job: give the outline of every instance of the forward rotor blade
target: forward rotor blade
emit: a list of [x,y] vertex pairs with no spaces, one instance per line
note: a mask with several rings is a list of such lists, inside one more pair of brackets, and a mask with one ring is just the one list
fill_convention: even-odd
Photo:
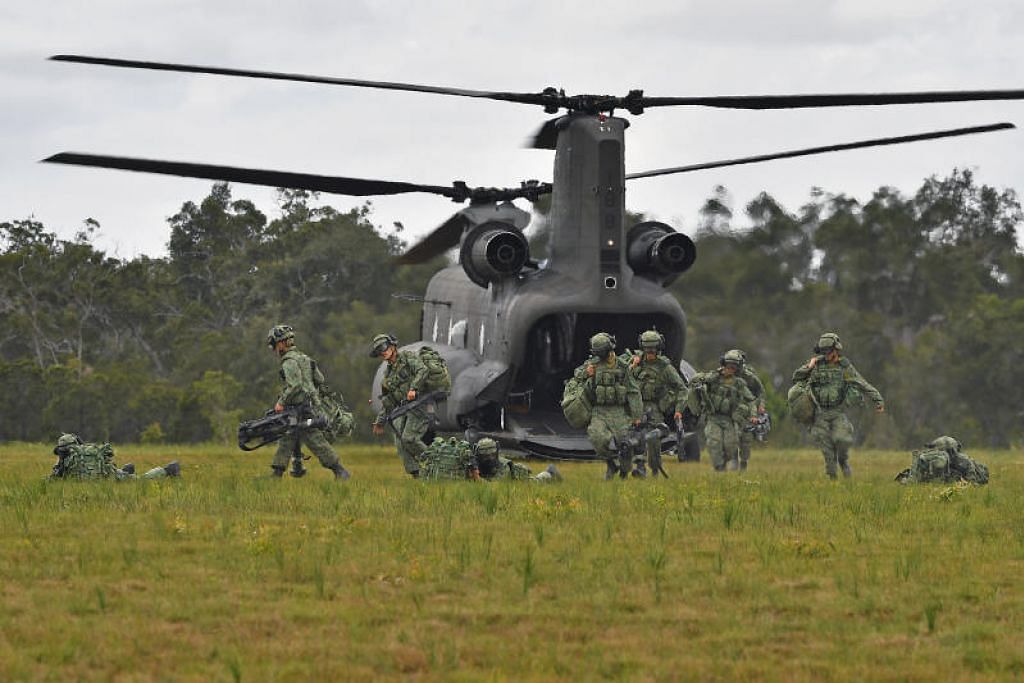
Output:
[[535,149],[556,149],[560,122],[565,118],[560,116],[548,120],[541,126],[526,146]]
[[779,159],[820,154],[831,152],[897,144],[1013,129],[1017,127],[1006,122],[989,125],[955,129],[912,135],[875,139],[832,145],[726,160],[626,174],[626,180],[703,170],[722,167],[755,163]]
[[909,93],[810,94],[802,95],[724,96],[700,97],[644,97],[641,102],[644,108],[667,106],[695,105],[719,108],[756,110],[854,106],[869,106],[926,103],[1004,100],[1024,100],[1024,89],[1008,90],[986,90],[940,91]]
[[43,162],[125,170],[278,187],[283,187],[351,196],[392,195],[405,193],[422,192],[454,197],[456,193],[453,187],[438,186],[389,181],[309,174],[225,166],[64,152],[47,158]]
[[458,245],[468,221],[467,217],[461,212],[457,212],[446,221],[414,245],[403,254],[394,259],[395,264],[406,265],[424,263]]
[[179,64],[62,54],[51,56],[51,60],[57,61],[140,69],[218,75],[288,81],[350,86],[355,87],[428,93],[515,102],[527,104],[546,104],[551,98],[540,93],[519,93],[465,89],[394,82],[329,77],[301,74]]

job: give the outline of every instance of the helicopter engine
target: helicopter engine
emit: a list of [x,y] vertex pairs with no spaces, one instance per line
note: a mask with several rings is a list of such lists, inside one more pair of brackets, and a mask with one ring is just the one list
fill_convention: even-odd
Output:
[[476,226],[467,233],[462,242],[460,253],[460,262],[468,278],[477,285],[485,288],[491,283],[515,276],[529,263],[529,244],[523,233],[513,224],[497,221],[490,221]]
[[661,222],[649,221],[637,224],[630,229],[627,238],[627,260],[636,275],[655,280],[665,286],[693,265],[696,259],[696,248],[692,240],[684,234],[676,232],[669,226]]

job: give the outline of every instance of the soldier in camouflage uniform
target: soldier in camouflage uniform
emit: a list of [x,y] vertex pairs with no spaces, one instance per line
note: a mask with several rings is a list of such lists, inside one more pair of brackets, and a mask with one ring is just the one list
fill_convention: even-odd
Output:
[[[373,426],[373,433],[379,436],[384,434],[388,414],[404,402],[415,400],[428,374],[428,369],[416,353],[397,350],[398,339],[388,334],[378,334],[372,339],[370,356],[382,358],[387,364],[381,388],[382,409]],[[432,422],[425,405],[396,418],[391,424],[398,453],[406,472],[415,478],[419,472],[419,459],[427,447],[422,438],[429,431]]]
[[624,443],[631,423],[636,427],[641,423],[643,407],[639,388],[630,370],[629,362],[618,357],[615,353],[615,340],[612,335],[602,332],[590,338],[590,350],[592,357],[574,371],[574,379],[583,386],[593,408],[591,418],[587,428],[588,436],[596,452],[607,464],[606,479],[610,479],[617,473],[623,478],[628,476],[632,468],[631,463],[632,457],[627,455],[625,462],[618,462],[620,444]]
[[[766,392],[763,384],[754,369],[748,364],[745,352],[737,348],[728,352],[728,354],[738,355],[743,361],[737,376],[745,382],[750,392],[754,397],[754,406],[757,413],[763,415],[766,411]],[[728,469],[747,470],[754,434],[753,430],[747,420],[737,424],[739,442],[738,459],[729,460]]]
[[756,421],[754,405],[755,399],[744,381],[738,376],[743,362],[742,357],[734,351],[728,351],[720,359],[720,367],[715,371],[697,374],[691,381],[688,404],[692,413],[704,415],[706,444],[711,456],[713,468],[717,471],[724,471],[728,463],[737,457],[739,446],[738,425]]
[[823,452],[826,474],[832,479],[837,479],[837,464],[845,477],[850,477],[852,473],[849,463],[849,450],[853,442],[853,427],[843,409],[855,393],[866,394],[874,403],[878,412],[884,412],[884,401],[880,392],[863,378],[850,361],[840,355],[843,347],[837,334],[829,332],[821,335],[814,349],[815,355],[793,373],[793,382],[807,382],[816,405],[813,423],[810,429],[811,437]]
[[[267,337],[267,344],[280,358],[280,376],[282,383],[282,389],[273,409],[279,413],[288,408],[296,408],[310,415],[321,410],[319,388],[325,380],[315,361],[295,347],[293,327],[279,323],[271,329]],[[336,479],[347,480],[351,475],[344,467],[320,428],[303,428],[288,433],[280,439],[278,448],[272,462],[272,477],[281,478],[291,457],[302,444],[306,445],[316,456],[323,467],[333,472]],[[305,469],[295,469],[293,475],[300,476],[305,473]]]
[[[85,443],[75,434],[66,433],[60,436],[53,451],[58,458],[48,479],[77,479],[81,480],[112,479],[120,480],[136,479],[134,464],[127,463],[119,469],[113,462],[114,453],[110,443],[99,444]],[[155,479],[180,476],[180,466],[176,460],[164,466],[152,468],[142,475],[142,479]]]
[[531,470],[525,466],[500,455],[498,443],[494,440],[489,438],[482,438],[476,445],[475,452],[476,456],[475,460],[480,478],[488,481],[509,480],[527,480],[545,482],[562,481],[562,476],[554,464],[550,465],[543,471],[536,475],[532,475]]
[[962,451],[962,444],[958,439],[948,436],[941,436],[924,445],[924,450],[913,452],[912,466],[897,475],[896,479],[900,484],[933,482],[952,483],[961,481],[984,486],[989,480],[989,472],[987,466],[974,460]]
[[[628,358],[631,368],[631,372],[639,387],[643,404],[644,415],[649,417],[651,423],[644,435],[644,447],[648,462],[653,462],[660,455],[662,434],[654,425],[663,422],[674,424],[676,420],[682,418],[682,411],[685,406],[688,390],[687,385],[669,358],[663,356],[664,338],[657,330],[649,330],[642,333],[639,338],[640,353]],[[645,476],[643,460],[636,467],[638,476]]]

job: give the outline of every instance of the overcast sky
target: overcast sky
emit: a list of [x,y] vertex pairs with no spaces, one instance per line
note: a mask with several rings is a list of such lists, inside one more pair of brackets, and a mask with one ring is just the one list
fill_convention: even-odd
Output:
[[[36,163],[57,151],[89,152],[439,184],[461,179],[472,185],[514,185],[524,179],[550,180],[553,152],[521,148],[528,135],[548,117],[539,107],[420,94],[120,69],[46,61],[50,54],[69,53],[500,90],[538,91],[551,84],[572,93],[624,93],[640,87],[649,95],[712,95],[1024,88],[1024,3],[1009,1],[852,0],[692,1],[519,0],[508,2],[377,0],[249,1],[43,0],[0,4],[0,221],[32,216],[68,238],[90,217],[101,223],[100,245],[121,257],[164,253],[170,216],[186,201],[208,195],[210,182]],[[725,185],[740,207],[764,189],[795,211],[807,199],[812,185],[866,199],[881,184],[912,192],[928,176],[971,166],[985,183],[1022,190],[1024,130],[630,181],[627,207],[693,230],[703,201],[717,184]],[[1024,101],[762,112],[681,107],[658,109],[633,118],[627,134],[626,172],[871,138],[1006,121],[1024,126]],[[457,207],[441,197],[413,195],[375,199],[373,220],[383,226],[401,220],[412,238],[431,230]],[[236,184],[233,196],[253,199],[271,219],[277,214],[273,190]],[[344,210],[361,200],[323,194],[323,201]]]

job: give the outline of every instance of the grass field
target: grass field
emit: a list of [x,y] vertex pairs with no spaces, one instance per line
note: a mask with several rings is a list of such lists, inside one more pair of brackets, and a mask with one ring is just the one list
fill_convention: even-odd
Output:
[[182,481],[107,483],[44,483],[52,461],[50,446],[0,445],[0,680],[233,681],[371,680],[411,676],[429,680],[990,680],[1024,677],[1024,453],[971,453],[991,466],[992,484],[982,488],[900,487],[891,478],[910,461],[906,453],[856,452],[853,482],[827,482],[817,452],[756,451],[749,472],[714,475],[708,465],[668,464],[671,481],[602,482],[603,464],[565,464],[563,484],[426,484],[405,479],[393,450],[351,447],[342,456],[354,476],[347,484],[336,483],[314,462],[306,479],[253,480],[268,470],[269,451],[248,455],[220,447],[123,447],[117,458],[143,469],[177,457],[184,467]]

